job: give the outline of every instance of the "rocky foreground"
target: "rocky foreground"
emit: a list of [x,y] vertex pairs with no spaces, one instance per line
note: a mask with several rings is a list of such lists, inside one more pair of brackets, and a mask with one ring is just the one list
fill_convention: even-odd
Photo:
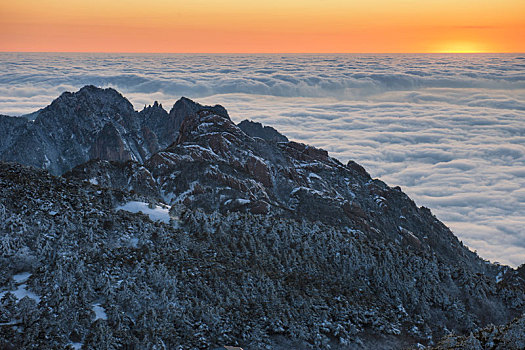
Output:
[[30,117],[0,117],[6,137],[0,141],[0,158],[11,162],[0,162],[0,348],[173,349],[207,349],[223,345],[236,345],[248,349],[390,349],[423,347],[488,349],[523,348],[525,297],[525,265],[517,269],[491,264],[470,251],[427,208],[419,207],[400,190],[373,178],[356,162],[341,163],[322,150],[288,140],[274,129],[246,121],[235,126],[222,106],[207,107],[183,98],[168,113],[157,103],[136,113],[127,100],[114,90],[86,87],[75,93],[66,93]]
[[433,349],[438,350],[456,349],[477,350],[492,349],[496,350],[515,349],[525,349],[525,314],[509,323],[501,326],[490,325],[484,328],[476,330],[468,335],[451,335],[447,336]]

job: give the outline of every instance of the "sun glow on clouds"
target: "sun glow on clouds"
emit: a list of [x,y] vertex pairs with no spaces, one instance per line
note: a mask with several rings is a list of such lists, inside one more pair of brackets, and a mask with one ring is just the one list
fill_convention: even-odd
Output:
[[435,52],[442,53],[478,53],[489,52],[483,46],[477,43],[469,42],[454,42],[450,42],[442,44]]
[[[452,0],[375,0],[363,1],[269,0],[262,2],[234,0],[196,0],[192,1],[144,0],[89,1],[71,0],[66,2],[59,0],[21,0],[3,2],[0,6],[0,42],[2,51],[63,51],[106,52],[521,52],[525,51],[525,2],[518,0],[485,1],[471,0],[456,1]],[[450,41],[464,41],[459,47]]]

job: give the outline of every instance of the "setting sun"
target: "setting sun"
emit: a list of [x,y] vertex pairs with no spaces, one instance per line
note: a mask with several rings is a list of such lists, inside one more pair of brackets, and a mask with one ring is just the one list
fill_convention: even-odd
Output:
[[435,53],[480,53],[491,52],[490,50],[486,50],[483,46],[477,43],[469,42],[448,42],[441,45],[437,46]]

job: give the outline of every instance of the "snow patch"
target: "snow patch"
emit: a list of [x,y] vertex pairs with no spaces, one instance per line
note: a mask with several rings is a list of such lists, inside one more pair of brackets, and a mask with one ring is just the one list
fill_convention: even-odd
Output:
[[226,206],[234,202],[239,205],[245,205],[251,203],[251,200],[240,198],[236,198],[238,199],[228,199],[222,204]]
[[98,303],[93,305],[92,304],[92,309],[95,313],[95,321],[99,319],[107,320],[107,315],[105,309]]
[[296,194],[297,192],[301,191],[305,191],[311,194],[316,195],[322,198],[331,199],[329,196],[324,196],[326,195],[322,192],[308,187],[302,186],[300,186],[295,188],[290,192],[290,196],[292,196]]
[[139,239],[134,237],[135,238],[130,238],[128,242],[131,247],[136,248],[138,247]]
[[27,286],[26,284],[22,284],[18,286],[17,290],[10,292],[15,295],[16,298],[20,300],[25,297],[27,297],[36,301],[36,303],[40,303],[40,297],[34,293],[28,290],[27,291]]
[[496,277],[496,283],[500,283],[503,279],[503,276],[504,272],[502,271],[500,271]]
[[44,164],[44,169],[47,169],[51,164],[50,160],[48,159],[47,155],[44,154],[45,160],[43,166]]
[[131,201],[121,206],[117,206],[115,210],[122,210],[134,213],[140,212],[149,216],[152,221],[158,221],[166,223],[170,223],[169,207],[166,207],[155,205],[153,209],[149,207],[148,203],[136,201]]
[[191,144],[187,145],[183,145],[184,148],[189,149],[196,149],[202,152],[207,153],[218,159],[220,159],[220,158],[214,151],[209,148],[207,148],[197,144]]
[[200,132],[206,131],[208,128],[213,126],[214,124],[215,123],[208,122],[204,122],[200,124],[199,124],[197,128]]
[[293,189],[290,193],[290,196],[294,195],[296,193],[301,190],[307,190],[307,188],[302,186],[298,187],[297,187]]
[[35,300],[37,304],[41,301],[40,297],[31,291],[27,290],[27,284],[23,283],[26,282],[31,275],[31,274],[27,272],[22,272],[24,273],[17,274],[12,277],[17,285],[17,289],[13,291],[6,291],[0,292],[0,299],[3,298],[8,292],[12,293],[19,301],[25,297]]
[[322,180],[322,178],[318,175],[314,173],[309,173],[308,178],[309,176],[309,179],[315,178],[314,179]]
[[[190,183],[189,188],[189,189],[183,192],[179,195],[175,197],[170,200],[169,203],[173,204],[176,203],[183,203],[183,202],[185,198],[189,198],[191,199],[192,194],[195,189],[195,187],[198,183],[198,181],[194,181]],[[163,192],[166,193],[167,191]]]
[[27,281],[31,275],[31,273],[27,272],[23,272],[18,274],[17,274],[13,276],[13,278],[16,284],[18,284],[23,283]]

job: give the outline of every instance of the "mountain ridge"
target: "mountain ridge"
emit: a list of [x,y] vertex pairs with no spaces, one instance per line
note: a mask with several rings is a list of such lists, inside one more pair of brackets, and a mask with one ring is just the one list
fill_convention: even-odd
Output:
[[[169,113],[158,103],[145,108],[141,111],[135,111],[131,103],[117,91],[111,88],[102,89],[88,84],[76,92],[64,92],[48,106],[36,112],[32,118],[1,116],[0,121],[0,130],[6,130],[4,137],[0,139],[0,160],[13,161],[50,170],[52,174],[59,175],[70,170],[75,166],[93,159],[116,160],[134,160],[142,162],[159,150],[166,147],[175,140],[182,120],[189,113],[194,113],[199,110],[212,110],[227,116],[226,110],[220,106],[203,106],[183,97],[174,104]],[[108,145],[104,142],[108,140],[113,140]]]

